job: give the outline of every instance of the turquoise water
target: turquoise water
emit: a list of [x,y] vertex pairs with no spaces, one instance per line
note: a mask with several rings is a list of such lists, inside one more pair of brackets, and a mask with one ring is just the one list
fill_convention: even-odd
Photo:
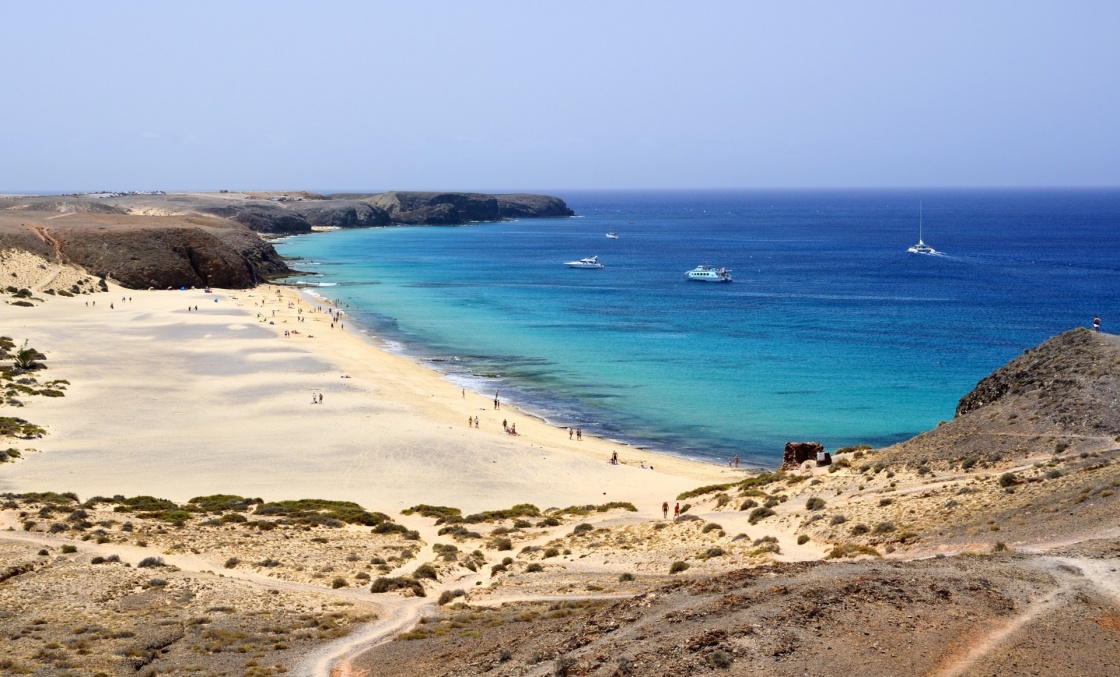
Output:
[[[957,400],[997,366],[1048,337],[1103,315],[1106,329],[1120,298],[1120,192],[835,192],[641,193],[574,193],[561,195],[580,217],[479,224],[463,227],[416,227],[339,231],[289,238],[276,245],[281,254],[304,258],[293,266],[315,274],[294,278],[322,285],[318,293],[344,303],[357,323],[468,387],[528,408],[552,422],[694,457],[721,459],[734,455],[772,465],[787,440],[820,440],[828,448],[861,443],[880,445],[904,439],[952,417]],[[702,262],[732,268],[732,284],[689,283],[682,274]],[[917,240],[918,199],[924,200],[925,241],[947,254],[917,257],[904,251]],[[604,270],[568,270],[562,262],[598,254]]]

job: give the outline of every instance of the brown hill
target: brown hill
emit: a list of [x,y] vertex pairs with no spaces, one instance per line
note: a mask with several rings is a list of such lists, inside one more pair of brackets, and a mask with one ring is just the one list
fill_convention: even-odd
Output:
[[954,419],[903,443],[887,448],[884,452],[892,462],[915,466],[926,464],[957,465],[974,456],[993,463],[1067,451],[1093,453],[1112,447],[1120,430],[1120,337],[1084,329],[1074,329],[1054,337],[1021,355],[979,382],[975,389],[961,399]]

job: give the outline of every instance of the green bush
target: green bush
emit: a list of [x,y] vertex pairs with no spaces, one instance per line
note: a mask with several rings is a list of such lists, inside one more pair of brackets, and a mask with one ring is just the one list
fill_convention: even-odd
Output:
[[445,605],[457,598],[465,596],[466,592],[461,589],[455,589],[453,590],[449,590],[443,591],[438,599],[438,605],[441,606]]
[[587,523],[582,523],[575,526],[572,533],[573,536],[576,536],[593,531],[594,527]]
[[629,582],[634,580],[633,574],[626,572],[619,575],[619,582]]
[[534,562],[528,565],[525,570],[528,573],[535,573],[543,571],[543,566],[539,563]]
[[554,547],[550,547],[545,550],[543,554],[543,558],[551,558],[556,557],[560,555],[560,551]]
[[753,525],[756,524],[763,519],[776,514],[774,511],[766,507],[758,507],[751,511],[748,517],[749,523]]
[[824,508],[826,504],[824,500],[818,497],[812,497],[807,500],[806,505],[806,509],[811,511],[815,511],[820,510]]
[[708,663],[713,667],[719,669],[725,669],[730,667],[734,660],[731,654],[719,649],[715,649],[708,656]]
[[998,481],[1000,486],[1005,488],[1013,486],[1018,483],[1016,475],[1010,472],[1008,472],[1001,475]]
[[797,541],[797,545],[803,545],[808,542],[809,542],[810,538],[808,535],[803,534],[798,536]]
[[418,579],[426,578],[434,581],[438,580],[437,570],[428,563],[426,563],[419,566],[413,573],[413,578]]
[[65,554],[71,554],[77,552],[76,546],[70,544],[66,544],[61,546],[61,552]]
[[970,469],[977,464],[980,460],[978,456],[973,455],[966,458],[961,464],[961,468],[964,470]]
[[337,577],[333,579],[331,586],[332,589],[337,589],[349,586],[345,578]]
[[677,561],[671,564],[669,571],[670,574],[674,574],[682,572],[688,569],[690,565],[686,562],[682,561]]

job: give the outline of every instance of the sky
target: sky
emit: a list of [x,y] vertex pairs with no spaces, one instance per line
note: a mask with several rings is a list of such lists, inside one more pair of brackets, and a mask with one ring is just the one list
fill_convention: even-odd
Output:
[[643,189],[973,187],[1120,187],[1120,1],[963,1],[605,1],[292,2],[208,1],[103,2],[4,2],[4,38],[0,43],[0,192],[131,190],[301,189],[322,191]]

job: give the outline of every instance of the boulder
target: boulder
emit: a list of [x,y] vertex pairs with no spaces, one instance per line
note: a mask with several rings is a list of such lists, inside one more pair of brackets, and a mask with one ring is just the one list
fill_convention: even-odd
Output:
[[783,460],[780,470],[797,470],[804,462],[812,460],[815,464],[818,457],[818,453],[824,453],[824,447],[818,442],[787,442],[784,448]]

